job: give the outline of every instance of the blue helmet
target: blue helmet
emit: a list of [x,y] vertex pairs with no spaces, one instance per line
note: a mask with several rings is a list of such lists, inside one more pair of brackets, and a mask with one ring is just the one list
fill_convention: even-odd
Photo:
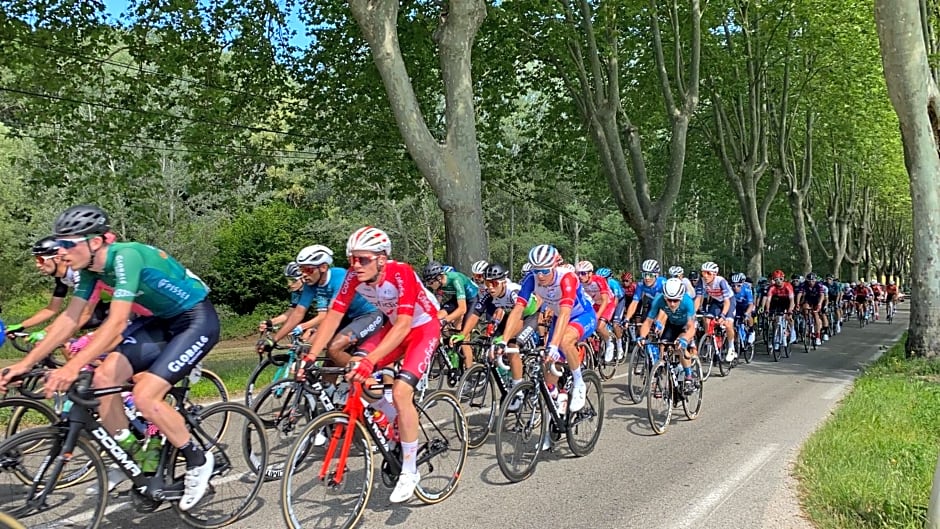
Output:
[[596,273],[602,277],[607,278],[611,277],[612,273],[610,269],[608,268],[601,268],[596,271]]

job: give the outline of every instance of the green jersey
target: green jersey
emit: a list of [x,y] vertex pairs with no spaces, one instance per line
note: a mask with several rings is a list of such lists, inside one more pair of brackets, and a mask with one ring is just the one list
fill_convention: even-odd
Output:
[[156,317],[169,318],[185,312],[206,298],[209,290],[203,281],[162,250],[138,242],[122,242],[110,244],[103,272],[97,273],[86,269],[79,272],[79,281],[75,288],[75,295],[87,300],[92,296],[96,282],[100,280],[113,289],[112,300],[134,302],[150,310]]
[[445,274],[447,279],[446,284],[442,285],[441,290],[445,299],[450,299],[455,297],[458,300],[465,300],[477,297],[479,289],[468,277],[461,273],[456,271],[452,271]]

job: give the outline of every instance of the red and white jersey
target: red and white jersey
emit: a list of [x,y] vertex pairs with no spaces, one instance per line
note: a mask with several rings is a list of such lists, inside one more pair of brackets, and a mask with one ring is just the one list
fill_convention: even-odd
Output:
[[794,291],[792,285],[788,282],[785,281],[779,286],[775,284],[770,287],[767,294],[768,298],[790,298],[794,297]]
[[330,308],[345,313],[357,292],[386,315],[393,324],[397,321],[398,315],[409,315],[413,317],[410,328],[416,328],[435,319],[439,308],[437,300],[425,289],[416,272],[409,265],[390,260],[385,265],[383,278],[380,283],[372,285],[360,282],[354,273],[348,273]]
[[606,279],[594,273],[588,282],[582,282],[581,286],[585,294],[589,296],[594,306],[598,307],[602,301],[602,294],[606,293],[609,305],[614,298],[614,297]]

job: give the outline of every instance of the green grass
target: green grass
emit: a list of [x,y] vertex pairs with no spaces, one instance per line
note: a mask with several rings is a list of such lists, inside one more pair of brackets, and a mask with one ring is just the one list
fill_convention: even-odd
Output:
[[804,509],[818,528],[924,528],[932,480],[940,445],[940,363],[921,359],[904,359],[904,337],[860,377],[837,411],[804,445],[796,466]]

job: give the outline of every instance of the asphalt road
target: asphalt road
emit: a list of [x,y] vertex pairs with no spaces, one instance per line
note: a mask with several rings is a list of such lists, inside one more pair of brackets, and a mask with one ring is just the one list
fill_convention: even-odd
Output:
[[[816,351],[805,355],[800,349],[776,364],[760,348],[753,363],[735,369],[727,379],[714,375],[705,383],[703,408],[698,420],[688,422],[679,410],[665,435],[655,436],[647,422],[645,402],[633,406],[624,396],[626,377],[622,366],[613,380],[605,382],[606,414],[601,437],[595,451],[585,458],[574,458],[563,441],[552,453],[544,453],[533,477],[521,483],[508,484],[496,464],[493,440],[471,453],[457,492],[446,501],[429,507],[418,504],[392,505],[386,500],[391,491],[377,482],[360,527],[476,529],[499,527],[605,528],[648,527],[714,529],[777,528],[806,528],[812,526],[801,517],[794,484],[789,471],[801,443],[828,415],[864,365],[872,361],[885,345],[893,343],[908,326],[907,306],[902,305],[894,323],[877,322],[862,329],[853,324]],[[111,497],[110,526],[123,526],[140,523],[150,527],[184,527],[170,509],[146,516],[133,512],[122,497]],[[276,483],[268,483],[251,514],[232,527],[266,529],[283,526]]]

